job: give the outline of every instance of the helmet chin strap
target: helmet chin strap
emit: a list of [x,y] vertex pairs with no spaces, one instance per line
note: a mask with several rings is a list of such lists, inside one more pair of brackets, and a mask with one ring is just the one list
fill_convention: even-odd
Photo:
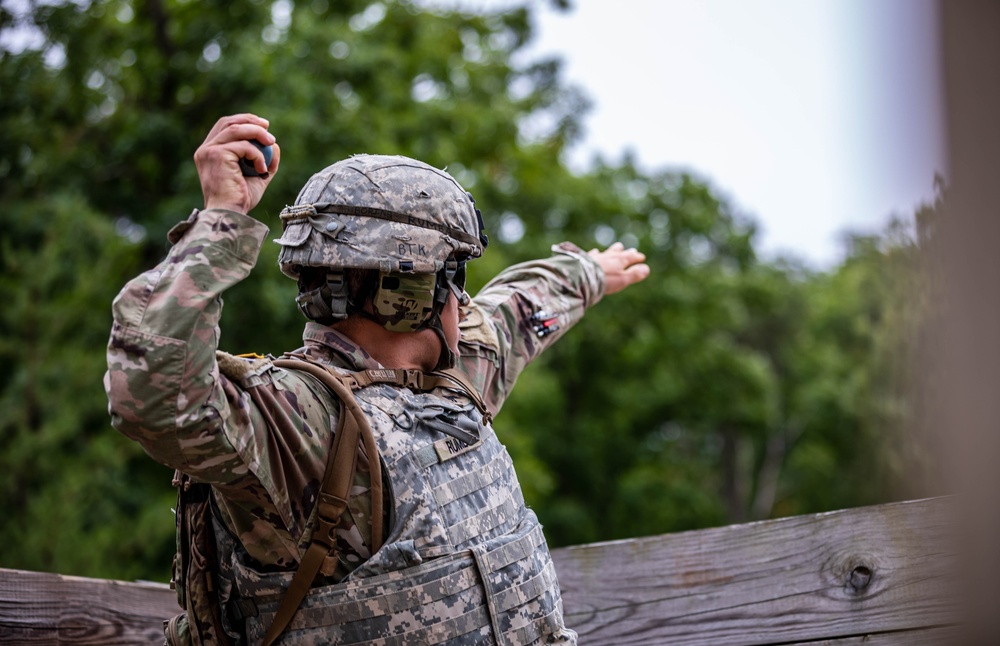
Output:
[[433,312],[431,316],[422,327],[434,331],[440,340],[441,352],[434,370],[443,370],[455,367],[457,360],[457,355],[449,346],[443,327],[441,315],[448,301],[449,296],[459,288],[452,282],[456,271],[452,266],[443,271],[443,277],[440,273],[435,289]]
[[439,356],[438,361],[433,370],[436,371],[449,369],[455,367],[457,363],[457,354],[449,347],[441,322],[440,317],[435,314],[430,323],[427,327],[436,333],[440,341],[441,347],[441,352]]
[[[457,354],[450,348],[444,328],[441,316],[450,296],[454,294],[457,300],[464,305],[471,300],[462,287],[455,283],[455,278],[459,265],[454,261],[449,261],[445,268],[438,273],[433,289],[430,312],[421,324],[411,331],[415,332],[425,330],[432,330],[440,340],[441,350],[433,370],[442,370],[452,368],[457,364]],[[392,329],[388,322],[376,314],[363,309],[356,313],[375,322],[388,329]]]
[[341,320],[347,317],[348,298],[347,287],[343,270],[332,270],[326,271],[325,283],[307,292],[301,291],[296,298],[297,305],[301,313],[308,319],[317,321],[326,320]]
[[[453,294],[461,305],[467,305],[471,299],[464,290],[464,263],[450,258],[439,273],[435,288],[432,314],[420,329],[432,329],[440,340],[441,350],[435,370],[443,370],[453,368],[457,365],[457,355],[449,346],[442,322],[441,315],[448,301],[449,296]],[[456,281],[456,276],[461,275],[461,287]]]

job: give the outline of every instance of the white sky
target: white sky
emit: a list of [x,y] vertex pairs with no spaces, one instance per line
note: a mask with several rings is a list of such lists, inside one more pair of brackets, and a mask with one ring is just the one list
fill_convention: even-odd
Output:
[[754,218],[761,226],[760,247],[766,256],[792,254],[822,268],[841,258],[840,231],[880,229],[891,213],[909,213],[933,196],[933,173],[945,171],[936,57],[934,3],[923,0],[576,0],[571,13],[557,12],[542,3],[531,55],[557,54],[566,60],[566,78],[589,94],[595,106],[584,120],[587,135],[570,156],[571,167],[585,168],[596,152],[615,162],[630,148],[644,169],[686,168],[708,181],[741,212]]

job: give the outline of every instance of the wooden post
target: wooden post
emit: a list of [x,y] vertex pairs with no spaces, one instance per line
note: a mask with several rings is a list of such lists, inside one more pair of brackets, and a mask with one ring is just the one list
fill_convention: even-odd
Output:
[[942,286],[936,302],[942,317],[931,365],[924,372],[932,382],[925,390],[935,398],[931,424],[940,433],[938,444],[947,450],[941,474],[952,490],[962,491],[963,511],[958,531],[963,556],[963,595],[971,631],[961,639],[961,644],[1000,644],[1000,615],[997,611],[997,582],[1000,575],[1000,511],[995,500],[1000,482],[1000,300],[1000,92],[1000,3],[993,0],[938,0],[950,170],[945,216],[938,227],[936,268]]

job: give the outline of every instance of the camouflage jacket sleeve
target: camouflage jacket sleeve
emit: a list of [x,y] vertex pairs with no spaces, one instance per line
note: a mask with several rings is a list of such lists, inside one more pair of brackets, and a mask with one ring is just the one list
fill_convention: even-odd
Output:
[[[150,457],[215,487],[221,512],[227,524],[255,559],[269,565],[288,566],[308,543],[308,520],[313,512],[332,433],[339,415],[339,404],[319,382],[302,372],[278,369],[267,359],[247,360],[216,354],[223,292],[248,276],[255,263],[268,227],[246,215],[222,210],[200,211],[171,231],[170,240],[175,243],[163,263],[129,282],[112,304],[114,320],[108,351],[108,371],[105,378],[113,427],[141,444]],[[341,523],[349,527],[355,514],[367,516],[367,462],[360,460],[355,484],[363,480],[364,490],[353,492],[349,508]],[[329,575],[337,564],[324,564],[323,573]]]
[[[553,246],[554,255],[550,258],[522,263],[506,269],[489,282],[462,311],[460,353],[459,366],[481,390],[488,406],[494,414],[499,410],[522,370],[546,348],[553,343],[581,318],[586,310],[602,298],[605,286],[603,270],[590,256],[570,242]],[[549,323],[540,336],[534,326]]]
[[113,426],[125,435],[138,441],[155,460],[207,481],[233,479],[246,470],[237,456],[236,439],[223,422],[232,417],[216,360],[223,291],[244,279],[253,267],[268,227],[246,215],[222,210],[197,211],[168,234],[174,245],[162,263],[129,282],[113,302],[113,324],[108,351],[108,372],[105,377]]

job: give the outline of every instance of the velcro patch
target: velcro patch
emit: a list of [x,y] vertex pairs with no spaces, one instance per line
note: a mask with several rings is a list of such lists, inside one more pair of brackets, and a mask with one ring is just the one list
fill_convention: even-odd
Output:
[[263,367],[267,366],[271,363],[270,358],[256,354],[235,356],[220,350],[216,351],[216,358],[220,373],[232,380],[237,382],[241,382],[251,375],[256,373]]
[[461,308],[462,319],[459,324],[462,340],[468,343],[477,343],[497,351],[499,347],[499,340],[496,332],[480,308],[476,305],[474,300]]

